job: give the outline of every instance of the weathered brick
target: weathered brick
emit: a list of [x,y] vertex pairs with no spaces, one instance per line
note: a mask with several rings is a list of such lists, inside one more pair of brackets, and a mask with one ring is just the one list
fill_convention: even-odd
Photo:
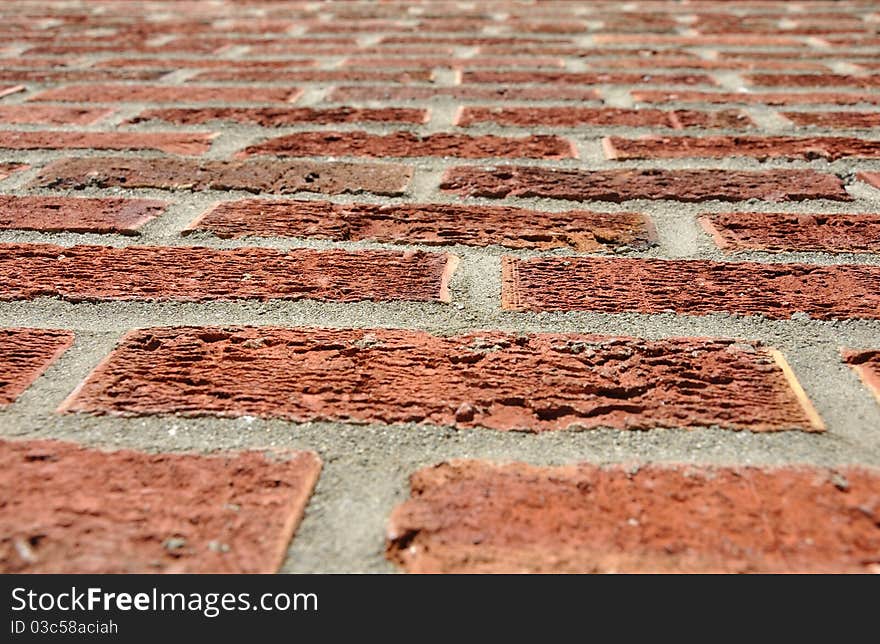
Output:
[[281,161],[269,159],[254,159],[235,161],[202,161],[178,158],[151,159],[102,157],[98,158],[62,159],[45,166],[29,187],[76,189],[99,187],[154,188],[169,190],[243,190],[256,193],[288,194],[301,191],[331,194],[368,192],[385,195],[398,195],[404,192],[412,176],[412,169],[407,166],[384,163],[380,164],[296,161]]
[[271,139],[247,148],[237,156],[269,155],[280,156],[342,156],[385,157],[415,157],[434,156],[468,158],[485,158],[492,157],[557,159],[577,157],[577,150],[571,141],[553,135],[533,135],[525,137],[507,137],[492,135],[474,136],[452,133],[439,133],[419,135],[404,130],[382,135],[353,131],[319,131],[296,133]]
[[156,68],[171,71],[186,69],[247,69],[258,70],[287,69],[291,67],[314,67],[319,63],[315,58],[293,59],[288,58],[282,60],[272,59],[266,60],[252,59],[206,58],[199,59],[189,58],[174,58],[156,57],[154,58],[112,58],[94,62],[93,67],[102,69],[129,68]]
[[622,160],[694,157],[710,158],[715,157],[725,158],[741,156],[754,157],[761,160],[770,158],[823,159],[830,161],[848,157],[865,158],[880,158],[880,142],[850,137],[829,137],[753,136],[731,136],[674,137],[658,136],[646,136],[634,139],[614,136],[603,138],[603,147],[608,158]]
[[845,362],[851,366],[859,375],[866,386],[874,395],[880,404],[880,350],[848,350],[843,352]]
[[34,230],[46,232],[113,233],[134,235],[140,227],[163,212],[166,205],[163,201],[139,199],[53,197],[0,195],[0,229]]
[[30,166],[26,164],[11,162],[0,162],[0,180],[4,179],[16,172],[28,169]]
[[419,470],[411,478],[411,498],[393,510],[388,530],[387,557],[410,572],[673,573],[812,573],[871,572],[880,550],[880,475],[876,470],[856,467],[830,469],[804,466],[758,468],[680,465],[599,466],[586,464],[552,467],[459,460]]
[[718,103],[780,105],[817,104],[854,105],[863,103],[872,104],[880,104],[880,94],[872,93],[813,92],[769,93],[682,91],[652,90],[638,90],[630,93],[634,100],[639,102],[658,103],[680,102],[685,103]]
[[704,228],[712,237],[718,247],[726,251],[754,250],[775,252],[780,251],[846,252],[851,253],[871,252],[880,254],[880,214],[800,214],[745,212],[708,214],[701,217],[700,221]]
[[73,343],[74,334],[68,331],[41,329],[17,328],[0,328],[0,409],[13,402]]
[[338,420],[358,422],[413,422],[508,430],[542,431],[602,427],[637,429],[718,425],[725,428],[764,431],[795,429],[818,432],[824,428],[781,356],[774,350],[733,340],[689,338],[655,341],[574,334],[517,334],[487,331],[452,337],[435,336],[421,331],[377,329],[318,329],[167,327],[132,331],[63,405],[64,411],[134,415],[160,413],[242,415],[307,420]]
[[553,68],[564,68],[564,62],[561,58],[532,56],[488,57],[456,58],[447,56],[428,58],[392,57],[370,56],[355,56],[347,59],[343,62],[343,66],[379,69],[392,69],[396,68],[417,69],[449,68],[454,69],[479,68],[501,69],[506,68],[524,68],[528,69]]
[[289,103],[295,101],[302,93],[301,89],[279,87],[213,86],[133,85],[97,84],[84,84],[67,86],[45,90],[28,100],[35,101],[87,102],[114,103],[138,102],[167,103],[199,103],[222,102],[255,103]]
[[114,112],[109,108],[82,108],[63,106],[24,104],[22,105],[0,105],[0,122],[4,123],[23,124],[79,125],[91,125],[105,118]]
[[805,127],[815,127],[849,129],[871,129],[880,127],[880,113],[876,112],[780,112],[783,116],[798,126]]
[[669,34],[598,34],[593,37],[595,43],[601,45],[607,44],[644,46],[649,45],[663,45],[685,47],[731,46],[736,47],[752,46],[759,47],[806,47],[807,43],[801,38],[776,35],[757,35],[737,33],[733,34],[717,34],[688,36]]
[[542,197],[575,200],[597,200],[619,202],[634,199],[667,199],[692,202],[712,200],[733,201],[756,199],[771,201],[798,201],[818,198],[845,201],[852,200],[837,177],[808,170],[777,170],[752,172],[724,170],[619,170],[587,171],[525,166],[501,166],[490,168],[460,166],[448,169],[441,180],[441,189],[463,195],[492,198],[517,197]]
[[165,73],[161,70],[130,69],[126,70],[69,69],[59,70],[20,70],[0,69],[0,80],[39,83],[75,83],[93,81],[151,81],[160,79]]
[[193,223],[188,231],[208,231],[220,237],[277,236],[359,241],[364,240],[395,243],[414,243],[438,245],[459,244],[475,246],[500,245],[512,248],[539,248],[571,247],[583,253],[624,246],[643,249],[655,244],[656,236],[652,223],[643,215],[631,213],[605,213],[584,211],[546,212],[511,207],[463,206],[448,204],[336,204],[324,201],[288,201],[242,200],[220,203]]
[[321,461],[314,452],[277,451],[271,454],[244,452],[213,456],[189,454],[150,454],[126,450],[107,452],[58,441],[0,441],[0,485],[6,491],[0,510],[0,573],[271,573],[279,570],[321,470]]
[[463,83],[523,84],[528,83],[593,85],[602,84],[620,84],[703,85],[717,85],[714,79],[704,74],[694,73],[689,74],[679,73],[674,74],[664,73],[584,72],[546,71],[490,71],[486,70],[474,71],[468,70],[461,73]]
[[864,171],[857,174],[857,178],[861,180],[878,189],[880,189],[880,172],[872,172]]
[[677,110],[571,107],[531,107],[461,107],[456,120],[456,125],[465,126],[487,122],[513,126],[541,126],[574,127],[586,125],[594,126],[645,127],[666,127],[678,129],[689,127],[716,128],[745,128],[753,125],[751,119],[739,110],[723,110],[706,112],[689,110]]
[[775,87],[818,87],[841,86],[868,88],[875,88],[880,87],[880,75],[869,75],[861,76],[842,74],[750,74],[745,76],[747,82],[754,86]]
[[28,300],[40,297],[55,297],[74,302],[124,300],[175,301],[203,301],[249,299],[308,299],[344,302],[367,300],[449,301],[448,281],[458,261],[454,256],[436,253],[384,251],[361,251],[294,249],[287,252],[268,248],[243,248],[222,250],[200,247],[131,246],[121,248],[85,245],[68,247],[46,244],[0,244],[0,276],[17,276],[0,284],[0,301]]
[[371,122],[383,123],[387,122],[421,124],[428,120],[428,111],[424,109],[391,107],[377,108],[336,107],[331,108],[177,108],[145,110],[129,122],[136,123],[152,120],[159,120],[182,125],[202,124],[217,121],[225,121],[259,125],[263,127],[280,127],[302,123],[329,124]]
[[669,311],[691,315],[726,313],[748,316],[759,315],[772,319],[786,319],[797,313],[804,313],[815,319],[880,319],[880,267],[868,265],[818,265],[795,263],[718,262],[701,260],[672,260],[584,257],[543,257],[521,260],[506,256],[503,261],[503,304],[506,309],[522,311],[572,311],[661,313]]
[[554,87],[552,95],[548,95],[546,88],[511,87],[467,87],[457,86],[445,87],[439,86],[419,87],[366,86],[346,86],[332,89],[327,100],[334,102],[362,101],[422,101],[445,98],[465,101],[510,100],[529,101],[533,100],[582,101],[598,100],[600,96],[596,89],[586,88]]
[[0,149],[90,149],[113,150],[157,150],[172,154],[191,155],[200,155],[209,150],[216,133],[155,132],[151,133],[131,132],[82,132],[60,131],[7,131],[0,131]]
[[414,69],[403,71],[386,71],[346,69],[281,71],[240,69],[232,70],[201,72],[191,79],[190,82],[200,82],[204,81],[217,82],[292,82],[300,83],[313,82],[390,82],[394,83],[429,82],[433,80],[433,71]]

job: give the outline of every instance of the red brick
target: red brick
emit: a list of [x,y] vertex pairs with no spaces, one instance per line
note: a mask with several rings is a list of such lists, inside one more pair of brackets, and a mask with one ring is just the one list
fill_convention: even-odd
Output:
[[600,466],[586,464],[552,467],[459,460],[419,470],[411,478],[411,498],[393,510],[388,530],[387,557],[413,573],[524,573],[745,573],[866,573],[873,570],[880,547],[880,475],[876,470],[854,467],[827,469],[803,465],[767,468],[678,465]]
[[14,328],[0,328],[0,409],[12,403],[73,343],[74,333],[67,331],[40,329]]
[[865,171],[857,173],[857,178],[861,180],[878,189],[880,189],[880,172],[869,172]]
[[791,429],[822,431],[822,425],[777,351],[729,340],[691,338],[653,341],[574,334],[516,334],[488,331],[453,337],[434,336],[421,331],[380,329],[166,328],[132,331],[63,405],[64,411],[134,415],[166,413],[277,417],[295,420],[337,420],[357,422],[412,422],[508,430],[546,431],[576,428],[644,429],[663,426],[707,426],[764,431]]
[[880,104],[880,94],[862,93],[818,92],[792,93],[757,93],[735,92],[674,91],[658,90],[639,90],[631,92],[633,99],[638,102],[659,103],[679,102],[692,103],[726,103],[777,105],[821,104],[854,105],[862,103],[873,104]]
[[[380,44],[409,45],[447,45],[459,47],[467,47],[493,45],[536,45],[545,44],[549,41],[539,38],[508,37],[490,36],[395,36],[384,36],[380,41]],[[572,44],[572,40],[564,39],[557,39],[552,41],[555,44]]]
[[505,137],[492,135],[474,136],[451,133],[439,133],[419,135],[404,130],[382,135],[353,131],[320,131],[296,133],[271,139],[245,149],[238,156],[266,155],[283,156],[338,156],[387,157],[422,157],[431,156],[469,158],[484,158],[495,157],[552,159],[577,158],[577,150],[571,141],[553,135],[533,135],[525,137]]
[[631,50],[618,50],[620,57],[593,58],[587,49],[577,53],[592,68],[619,69],[645,69],[647,74],[658,69],[736,70],[754,71],[752,70],[815,71],[829,72],[829,68],[826,64],[819,62],[805,62],[794,60],[775,61],[761,60],[710,60],[679,56],[629,57]]
[[495,100],[499,101],[518,100],[590,101],[599,99],[601,95],[593,88],[583,88],[554,87],[552,95],[548,95],[546,88],[507,87],[492,88],[488,87],[449,87],[433,86],[429,87],[357,86],[346,86],[332,89],[327,100],[334,102],[363,101],[419,101],[444,98],[466,101],[478,101]]
[[160,120],[181,125],[203,124],[215,121],[224,121],[253,124],[265,127],[280,127],[301,123],[311,123],[326,124],[370,122],[384,123],[388,122],[420,124],[428,121],[428,111],[424,109],[388,107],[382,108],[360,108],[352,107],[318,108],[218,108],[184,108],[152,109],[142,112],[129,122],[134,123],[152,120]]
[[880,253],[880,214],[801,214],[740,212],[708,214],[700,218],[700,222],[719,248],[729,252],[745,250],[776,251],[803,251],[860,253],[865,252]]
[[872,392],[880,404],[880,350],[849,350],[844,352],[844,356],[845,362],[851,366],[859,375],[867,388]]
[[448,280],[457,262],[455,256],[423,252],[318,250],[298,249],[286,251],[264,248],[244,248],[221,250],[199,247],[132,246],[120,248],[97,246],[62,247],[48,244],[0,244],[0,274],[6,277],[0,285],[0,301],[26,300],[49,296],[73,302],[123,300],[175,301],[204,301],[247,299],[305,299],[344,302],[367,300],[449,301]]
[[798,126],[849,129],[871,129],[880,127],[880,113],[874,112],[781,112],[783,116]]
[[449,68],[454,69],[479,68],[524,68],[528,69],[551,68],[562,68],[566,65],[561,58],[551,57],[528,56],[455,58],[446,56],[430,58],[391,57],[371,56],[356,56],[346,59],[342,66],[351,67],[382,69],[392,69],[396,68],[417,69]]
[[288,201],[243,200],[219,204],[193,223],[189,231],[208,231],[220,237],[275,236],[359,241],[364,240],[395,243],[413,243],[437,245],[461,244],[475,246],[500,245],[512,248],[544,248],[570,247],[582,252],[592,252],[622,246],[644,249],[654,244],[657,238],[653,226],[646,216],[632,213],[605,213],[584,211],[546,212],[510,207],[466,206],[447,204],[336,204],[324,201]]
[[237,70],[202,72],[196,75],[190,82],[214,81],[248,82],[390,82],[396,83],[427,82],[433,80],[433,72],[429,70],[385,71],[341,69],[329,70],[271,71],[267,70]]
[[84,125],[91,125],[105,118],[114,112],[109,108],[81,108],[64,106],[24,104],[22,105],[0,105],[0,122],[18,124]]
[[0,229],[35,230],[45,232],[111,233],[134,235],[141,226],[161,214],[165,208],[165,202],[154,200],[110,198],[82,198],[0,195]]
[[606,107],[601,108],[581,107],[462,107],[455,122],[460,126],[468,126],[476,123],[489,122],[511,126],[540,126],[573,127],[586,125],[594,126],[645,127],[666,127],[678,129],[689,127],[743,128],[753,125],[751,119],[740,110],[725,110],[706,112],[687,110],[630,109]]
[[845,86],[867,88],[875,88],[880,87],[880,75],[866,76],[860,76],[841,74],[750,74],[745,76],[746,81],[752,85],[770,87],[819,87],[826,88],[830,86]]
[[92,65],[96,68],[106,69],[125,68],[156,68],[171,71],[186,69],[225,69],[229,70],[242,69],[261,70],[284,69],[292,67],[315,67],[319,62],[315,59],[295,59],[273,60],[245,59],[211,58],[205,59],[155,57],[157,58],[114,58],[98,61]]
[[462,195],[492,198],[517,197],[540,197],[575,200],[595,200],[619,202],[634,199],[668,199],[693,202],[711,200],[734,201],[757,199],[772,201],[798,201],[818,198],[845,201],[852,200],[837,177],[808,170],[775,170],[754,172],[723,170],[641,170],[636,169],[589,171],[523,166],[501,166],[490,168],[460,166],[447,169],[441,182],[440,189]]
[[271,573],[279,570],[321,470],[321,461],[314,452],[277,451],[270,454],[246,452],[212,456],[189,454],[150,454],[126,450],[106,452],[59,441],[0,441],[0,484],[6,492],[0,512],[0,571],[6,573]]
[[0,69],[0,80],[7,81],[16,81],[36,83],[72,83],[94,81],[152,81],[160,79],[166,73],[162,70],[127,69],[123,70],[72,69],[56,70],[20,70]]
[[0,98],[13,94],[20,92],[25,91],[26,88],[22,85],[4,85],[0,87]]
[[687,47],[731,46],[736,47],[752,46],[762,47],[807,47],[807,42],[801,38],[776,35],[758,35],[734,33],[728,34],[687,36],[672,34],[598,34],[593,37],[593,41],[597,44],[633,45],[637,46],[660,45]]
[[16,172],[25,170],[29,168],[28,164],[24,164],[13,162],[0,162],[0,180],[4,179]]
[[503,304],[506,309],[521,311],[570,311],[662,313],[668,311],[691,315],[726,313],[748,316],[761,315],[770,319],[786,319],[797,313],[804,313],[815,319],[880,319],[880,266],[860,265],[819,265],[792,263],[717,262],[701,260],[667,260],[587,257],[542,257],[524,260],[505,257],[503,263]]
[[790,158],[807,160],[822,159],[833,161],[843,158],[880,158],[880,142],[847,137],[739,136],[673,137],[649,136],[633,139],[614,136],[603,139],[603,147],[608,158],[620,160],[697,157],[706,158],[754,157],[761,160],[772,158]]
[[200,155],[210,149],[212,139],[216,137],[216,133],[155,132],[151,133],[129,132],[77,132],[55,131],[8,131],[0,131],[0,149],[90,149],[113,150],[157,150],[172,154],[193,155]]
[[245,103],[289,103],[301,96],[302,90],[290,88],[229,86],[225,87],[153,85],[127,85],[95,84],[93,85],[77,85],[51,89],[44,91],[29,100],[36,101],[89,102],[123,103],[128,102],[179,103],[234,102]]
[[705,85],[716,85],[715,81],[705,74],[631,73],[570,72],[540,71],[479,71],[462,71],[462,83],[472,83],[520,84],[527,83],[592,85],[603,84],[633,84],[690,85],[700,84]]
[[407,166],[384,163],[380,164],[298,161],[282,161],[270,159],[253,159],[237,161],[202,161],[180,158],[143,159],[114,157],[61,159],[45,166],[31,183],[30,187],[69,189],[97,187],[155,188],[169,190],[243,190],[257,193],[288,194],[300,191],[332,194],[368,192],[384,195],[398,195],[404,192],[412,176],[412,169]]

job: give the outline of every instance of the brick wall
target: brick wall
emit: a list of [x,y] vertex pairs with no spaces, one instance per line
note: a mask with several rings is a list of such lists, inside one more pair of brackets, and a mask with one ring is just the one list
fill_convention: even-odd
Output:
[[870,1],[814,2],[385,2],[22,2],[0,6],[0,482],[9,501],[0,511],[0,571],[70,571],[879,571],[880,528],[880,13]]

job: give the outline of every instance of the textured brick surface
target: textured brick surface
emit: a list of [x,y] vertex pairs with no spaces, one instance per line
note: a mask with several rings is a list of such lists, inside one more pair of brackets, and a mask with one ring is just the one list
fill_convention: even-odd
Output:
[[709,214],[700,218],[700,222],[719,247],[728,251],[750,250],[781,251],[847,252],[852,253],[867,252],[880,253],[880,215],[870,214],[810,214],[754,213],[741,212]]
[[680,102],[685,103],[717,103],[783,105],[818,104],[845,105],[854,105],[862,103],[880,104],[880,93],[834,92],[716,92],[694,91],[638,90],[630,93],[634,100],[639,102],[658,103]]
[[655,341],[570,334],[522,335],[487,332],[444,338],[416,331],[249,328],[198,328],[158,328],[132,332],[63,405],[66,411],[124,414],[168,413],[272,416],[298,420],[336,419],[377,422],[423,422],[464,427],[538,431],[608,426],[623,429],[646,429],[651,427],[717,425],[730,429],[769,431],[785,429],[820,430],[824,427],[779,353],[733,340],[682,339]]
[[697,202],[710,200],[737,201],[757,198],[770,201],[798,201],[810,199],[850,200],[840,180],[835,176],[807,170],[777,170],[757,172],[718,170],[619,170],[597,171],[569,170],[523,166],[505,166],[493,168],[463,166],[447,169],[441,183],[441,189],[463,195],[493,198],[514,197],[543,197],[577,200],[589,199],[618,202],[633,199],[666,199]]
[[171,154],[190,155],[200,155],[210,149],[211,141],[217,134],[207,133],[140,133],[118,132],[69,132],[47,131],[0,131],[0,149],[88,149],[111,150],[157,150]]
[[165,202],[155,200],[108,198],[79,198],[0,195],[0,229],[33,230],[47,232],[81,232],[135,234],[140,227],[162,213],[165,208]]
[[511,84],[537,83],[552,84],[596,85],[609,84],[639,85],[643,84],[678,85],[716,85],[715,81],[708,75],[696,73],[688,74],[680,73],[676,74],[670,73],[646,74],[617,72],[605,73],[583,72],[584,73],[541,71],[480,71],[462,71],[462,82],[468,84],[478,83]]
[[679,129],[689,127],[743,128],[752,125],[751,119],[739,110],[723,110],[708,112],[689,110],[670,110],[606,108],[561,107],[464,107],[457,118],[457,125],[464,126],[487,122],[516,126],[548,126],[571,127],[583,125],[598,126],[643,127],[667,127]]
[[109,108],[84,108],[49,105],[28,105],[0,105],[0,122],[12,124],[40,124],[63,125],[90,125],[103,119],[114,112]]
[[861,172],[856,176],[861,180],[876,188],[880,189],[880,172]]
[[26,164],[11,162],[0,162],[0,181],[17,172],[25,170],[30,167]]
[[270,456],[255,452],[232,453],[221,456],[149,454],[126,450],[105,452],[56,441],[0,441],[0,487],[6,490],[0,512],[0,572],[11,573],[270,573],[279,569],[321,469],[321,460],[312,452],[281,452]]
[[191,225],[193,231],[208,231],[220,237],[270,236],[299,237],[358,241],[362,240],[439,245],[460,243],[475,246],[496,244],[512,248],[571,248],[586,252],[623,246],[644,249],[656,242],[653,224],[643,215],[631,213],[604,213],[584,211],[546,212],[512,207],[460,206],[448,204],[409,204],[405,205],[335,204],[324,201],[286,201],[242,200],[219,204]]
[[819,127],[849,129],[870,129],[880,127],[880,113],[864,112],[787,112],[780,112],[786,118],[801,127],[809,127],[814,126]]
[[581,572],[698,572],[812,572],[817,573],[870,572],[880,550],[880,492],[880,473],[873,469],[851,467],[834,470],[802,466],[773,468],[672,466],[602,467],[587,464],[558,467],[539,467],[522,464],[499,465],[478,461],[453,461],[420,470],[411,477],[411,498],[395,509],[388,528],[388,557],[410,572]]
[[847,137],[778,137],[736,136],[673,137],[654,136],[632,139],[616,137],[606,137],[603,143],[608,158],[625,160],[638,159],[691,157],[723,157],[748,156],[764,159],[779,157],[805,159],[826,159],[831,161],[847,157],[880,158],[880,142]]
[[880,350],[862,350],[858,351],[844,351],[844,360],[858,373],[865,384],[873,393],[880,404]]
[[383,123],[387,122],[420,124],[427,120],[428,115],[426,110],[413,108],[355,108],[349,107],[327,108],[223,108],[175,108],[146,110],[133,119],[134,123],[152,120],[164,121],[180,125],[200,124],[222,121],[252,124],[268,127],[280,127],[302,123],[330,124],[345,123],[374,122]]
[[491,135],[471,136],[460,134],[433,134],[422,136],[403,131],[385,135],[374,135],[364,132],[324,132],[298,133],[272,139],[246,149],[241,155],[308,156],[330,155],[335,156],[399,157],[444,156],[465,158],[506,157],[558,159],[577,157],[576,150],[571,142],[556,136],[503,137]]
[[[401,101],[406,102],[428,100],[447,97],[458,100],[469,101],[504,100],[547,100],[551,97],[546,88],[516,87],[489,87],[473,86],[463,87],[459,86],[445,87],[408,87],[344,86],[332,90],[329,95],[329,100],[342,102],[351,101]],[[600,99],[600,95],[597,90],[587,87],[553,87],[552,99],[562,101],[587,101]]]
[[30,186],[63,189],[79,189],[89,187],[157,188],[167,190],[240,190],[284,194],[302,191],[331,194],[368,192],[385,195],[399,195],[406,189],[413,172],[408,166],[389,164],[364,164],[329,162],[283,161],[260,159],[237,161],[197,161],[181,159],[97,158],[63,159],[50,164],[42,169]]
[[301,90],[281,87],[276,88],[231,86],[226,87],[145,85],[85,84],[66,86],[41,92],[31,99],[35,101],[61,101],[65,102],[134,103],[144,102],[161,103],[199,103],[222,102],[251,103],[288,103],[294,101],[301,94]]
[[0,328],[0,409],[16,400],[19,395],[38,377],[72,344],[74,337],[72,332],[55,330],[22,328]]
[[[880,267],[867,265],[834,265],[738,263],[725,263],[697,260],[608,259],[604,258],[547,258],[524,259],[504,258],[504,300],[505,308],[524,311],[561,310],[581,310],[614,313],[629,311],[648,313],[673,312],[692,315],[726,312],[742,315],[761,315],[773,319],[786,319],[799,312],[818,319],[880,318]],[[682,284],[691,286],[682,290]]]
[[17,300],[48,296],[73,301],[134,300],[166,300],[199,301],[239,299],[312,299],[338,301],[381,300],[445,301],[449,299],[447,282],[455,266],[455,258],[445,254],[419,252],[319,250],[297,249],[286,252],[273,249],[251,248],[220,250],[197,247],[167,247],[145,246],[118,248],[95,246],[64,247],[46,244],[0,244],[0,275],[18,277],[0,283],[0,300]]

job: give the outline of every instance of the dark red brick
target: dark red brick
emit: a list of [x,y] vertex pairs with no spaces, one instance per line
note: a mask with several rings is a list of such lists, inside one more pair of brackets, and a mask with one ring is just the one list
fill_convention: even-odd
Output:
[[871,129],[880,127],[880,113],[876,112],[781,112],[783,116],[798,126],[805,127],[815,127],[849,129]]
[[445,254],[407,251],[360,251],[295,249],[286,252],[267,248],[244,248],[221,250],[199,247],[132,246],[120,248],[97,246],[62,247],[48,244],[0,244],[0,301],[28,300],[40,297],[57,297],[71,302],[125,300],[174,301],[205,301],[247,299],[308,299],[344,302],[367,300],[449,301],[448,282],[457,262],[456,257]]
[[453,337],[434,336],[421,331],[378,329],[318,329],[168,327],[132,331],[64,404],[64,411],[134,415],[162,413],[279,417],[295,420],[337,420],[357,422],[411,422],[536,432],[574,428],[612,427],[622,429],[710,425],[755,431],[797,430],[822,431],[822,425],[781,356],[774,350],[733,340],[686,338],[653,341],[574,334],[514,334],[488,331]]
[[399,131],[383,135],[352,131],[321,131],[296,133],[271,139],[245,149],[237,156],[269,155],[278,156],[329,156],[398,157],[422,157],[431,156],[469,158],[487,158],[491,157],[557,159],[577,157],[577,150],[571,141],[553,135],[535,135],[524,137],[505,137],[493,135],[474,136],[451,133],[440,133],[420,135],[405,131]]
[[214,456],[187,454],[150,454],[125,450],[106,452],[57,441],[0,441],[0,485],[6,491],[0,510],[0,573],[271,573],[279,570],[321,470],[321,461],[314,452],[277,451],[269,454],[246,452]]
[[133,102],[172,103],[199,103],[222,102],[255,103],[289,103],[295,101],[303,91],[299,89],[278,87],[210,86],[134,85],[95,84],[93,85],[74,85],[46,90],[31,98],[32,101],[46,101],[120,103]]
[[0,122],[4,123],[21,124],[79,125],[91,125],[105,118],[114,112],[109,108],[81,108],[64,106],[24,104],[22,105],[0,105]]
[[880,214],[802,214],[739,212],[709,214],[702,216],[700,222],[721,250],[733,252],[747,250],[771,251],[812,251],[817,252],[880,253]]
[[603,139],[603,147],[608,158],[621,160],[699,157],[706,158],[754,157],[762,160],[771,158],[820,159],[831,161],[849,157],[864,158],[880,158],[880,142],[849,137],[745,136],[732,136],[675,137],[647,136],[633,139],[614,136]]
[[656,236],[653,225],[645,216],[632,213],[605,213],[584,211],[546,212],[510,207],[466,206],[447,204],[336,204],[324,201],[288,201],[242,200],[220,203],[192,224],[190,231],[208,231],[220,237],[275,236],[357,241],[362,240],[396,243],[413,243],[437,245],[460,244],[475,246],[500,245],[513,248],[539,248],[571,247],[583,253],[623,246],[643,249],[655,244]]
[[531,106],[527,107],[461,107],[456,120],[456,125],[465,126],[487,122],[510,126],[576,127],[585,125],[592,126],[636,127],[666,127],[678,129],[689,127],[718,128],[741,128],[753,126],[751,119],[739,110],[725,110],[705,112],[689,110],[632,109],[601,107],[548,107]]
[[772,87],[819,87],[826,88],[832,86],[842,86],[866,88],[875,88],[880,87],[880,75],[869,75],[861,76],[842,74],[749,74],[744,77],[748,83],[755,86]]
[[428,113],[426,109],[389,107],[381,108],[358,108],[352,107],[318,108],[218,108],[174,108],[145,110],[129,122],[135,123],[152,120],[160,120],[181,125],[203,124],[215,121],[224,121],[253,124],[265,127],[280,127],[302,123],[330,124],[370,122],[385,123],[403,123],[422,124],[428,120]]
[[346,86],[333,89],[328,96],[328,100],[334,102],[363,101],[420,101],[444,98],[466,101],[480,101],[495,100],[499,101],[516,100],[528,101],[533,100],[578,101],[598,100],[601,96],[595,89],[585,88],[554,87],[551,96],[545,88],[511,87],[444,87],[438,86],[422,87],[366,86]]
[[714,85],[717,83],[708,75],[695,73],[689,74],[679,73],[675,74],[663,73],[618,73],[546,71],[480,71],[462,71],[462,83],[472,83],[521,84],[526,83],[591,85],[606,84],[619,84],[704,85]]
[[852,200],[837,177],[808,170],[777,170],[753,172],[724,170],[617,170],[587,171],[525,166],[501,166],[490,168],[460,166],[448,169],[441,182],[440,189],[462,195],[492,198],[517,197],[540,197],[575,200],[597,200],[619,202],[635,199],[668,199],[680,201],[704,201],[711,200],[734,201],[757,199],[772,201],[798,201],[810,199]]
[[848,364],[857,372],[867,388],[873,393],[880,404],[880,350],[848,350],[843,353],[845,361]]
[[73,343],[74,334],[68,331],[20,328],[0,328],[0,409],[12,403]]
[[212,139],[216,137],[216,133],[155,132],[151,133],[129,132],[81,132],[59,131],[8,131],[0,131],[0,149],[90,149],[113,150],[157,150],[172,154],[191,155],[201,155],[210,149]]
[[388,531],[387,557],[410,572],[419,573],[595,573],[867,573],[874,570],[880,545],[880,475],[876,470],[856,467],[828,469],[809,466],[790,466],[770,468],[678,465],[600,466],[589,464],[552,467],[459,460],[419,470],[411,479],[411,498],[393,510]]
[[631,93],[634,100],[639,102],[658,103],[680,102],[687,103],[718,103],[778,105],[819,104],[854,105],[862,103],[880,104],[880,94],[864,93],[814,92],[767,93],[683,91],[651,90],[638,90]]
[[134,235],[140,227],[163,212],[166,204],[156,200],[109,198],[84,198],[0,195],[0,229],[35,230],[45,232],[111,233]]
[[815,319],[880,319],[880,266],[862,265],[819,265],[792,263],[717,262],[701,260],[672,260],[584,257],[542,257],[523,260],[507,257],[503,261],[503,304],[506,309],[521,311],[572,311],[661,313],[670,311],[690,315],[725,313],[747,316],[760,315],[770,319],[786,319],[797,313],[804,313]]
[[412,69],[404,71],[386,71],[346,69],[281,71],[269,70],[243,70],[200,72],[189,82],[216,81],[241,82],[294,82],[298,83],[309,82],[390,82],[395,83],[430,82],[433,78],[433,72],[429,70]]
[[96,158],[62,159],[45,166],[31,183],[30,187],[73,189],[93,187],[155,188],[169,190],[242,190],[257,193],[287,194],[301,191],[331,194],[368,192],[385,195],[398,195],[404,192],[412,176],[412,169],[407,166],[384,163],[380,164],[298,161],[281,161],[269,159],[253,159],[237,161],[202,161],[179,158],[146,159],[145,158]]

